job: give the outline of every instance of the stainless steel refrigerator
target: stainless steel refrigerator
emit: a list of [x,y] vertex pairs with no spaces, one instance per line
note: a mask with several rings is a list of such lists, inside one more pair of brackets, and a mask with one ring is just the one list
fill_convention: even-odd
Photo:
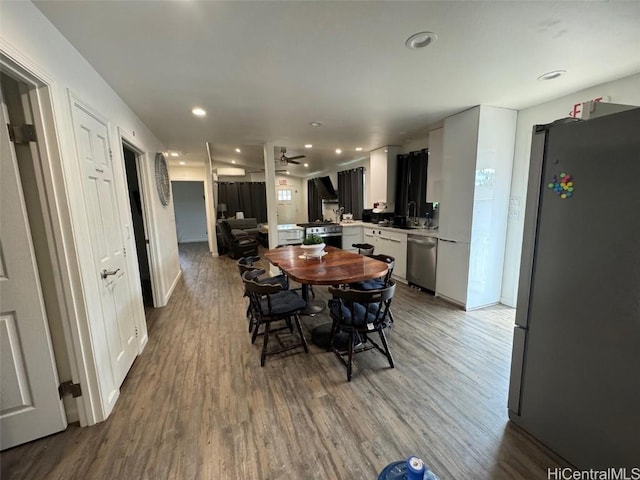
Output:
[[534,128],[531,157],[508,405],[510,419],[575,466],[581,468],[640,467],[640,108],[584,121],[560,122]]

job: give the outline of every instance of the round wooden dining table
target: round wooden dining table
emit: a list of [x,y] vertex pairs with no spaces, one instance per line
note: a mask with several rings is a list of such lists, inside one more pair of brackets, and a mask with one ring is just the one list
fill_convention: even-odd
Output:
[[[287,246],[269,250],[265,253],[265,257],[274,265],[282,270],[290,278],[302,284],[302,297],[307,304],[303,314],[312,316],[322,312],[327,307],[323,300],[309,300],[309,285],[338,285],[351,283],[384,276],[388,269],[386,263],[366,256],[329,246],[324,247],[325,254],[319,258],[306,258],[304,249],[298,246]],[[330,324],[317,326],[313,332],[313,338],[322,338],[321,342],[323,347],[328,339]]]

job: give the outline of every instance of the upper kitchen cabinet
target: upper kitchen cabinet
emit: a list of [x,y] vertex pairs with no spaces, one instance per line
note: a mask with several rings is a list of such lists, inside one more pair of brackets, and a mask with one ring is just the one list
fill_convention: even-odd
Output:
[[370,192],[369,203],[383,202],[387,204],[387,210],[393,212],[395,204],[395,197],[396,175],[397,168],[396,161],[400,148],[397,146],[386,146],[370,152],[370,163],[368,180],[370,183]]
[[444,131],[443,127],[429,132],[429,147],[428,160],[427,177],[426,200],[429,203],[440,202],[442,194],[442,176],[443,154]]
[[[443,133],[442,193],[440,198],[439,235],[442,244],[461,244],[468,257],[464,262],[447,262],[446,255],[438,255],[437,294],[452,300],[468,309],[494,304],[500,301],[503,266],[517,114],[514,110],[481,105],[444,119]],[[464,288],[446,292],[446,277],[465,278]]]

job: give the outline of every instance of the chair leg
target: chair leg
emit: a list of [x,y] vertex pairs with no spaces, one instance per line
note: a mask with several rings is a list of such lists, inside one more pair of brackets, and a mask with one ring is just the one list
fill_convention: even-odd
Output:
[[298,314],[295,314],[294,317],[295,323],[299,334],[301,338],[304,350],[308,353],[308,345],[305,337],[303,333],[300,321],[300,318]]
[[267,355],[267,348],[269,333],[270,322],[266,321],[265,324],[263,347],[261,355],[261,366],[262,368],[265,364]]
[[389,362],[391,368],[394,368],[394,364],[392,356],[388,346],[387,340],[382,328],[377,329],[380,336],[381,340],[381,341],[384,347],[385,353]]
[[255,324],[253,328],[252,338],[251,339],[251,343],[254,344],[257,338],[259,331],[260,323],[260,317],[257,317],[255,320]]
[[394,323],[394,318],[391,310],[389,309],[388,313],[390,321],[392,322],[390,323]]
[[327,347],[327,351],[331,351],[334,347],[333,343],[336,333],[337,335],[338,329],[338,323],[335,319],[332,321],[332,325],[330,333],[329,340]]
[[354,332],[352,329],[349,333],[348,346],[348,351],[347,374],[347,378],[350,383],[352,376],[352,366],[353,352]]

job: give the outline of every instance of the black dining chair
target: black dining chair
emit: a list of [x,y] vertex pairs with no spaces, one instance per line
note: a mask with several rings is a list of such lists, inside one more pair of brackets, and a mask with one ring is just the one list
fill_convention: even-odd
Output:
[[351,246],[358,249],[358,254],[371,256],[374,252],[375,246],[372,245],[367,243],[355,243]]
[[[290,290],[283,291],[280,284],[261,284],[256,281],[257,276],[266,273],[261,269],[244,272],[243,277],[245,288],[250,300],[252,311],[256,318],[256,323],[253,329],[252,342],[254,344],[258,335],[263,334],[263,345],[261,355],[261,367],[265,364],[267,356],[281,353],[301,347],[308,353],[308,345],[303,333],[300,321],[300,313],[306,306],[306,302],[296,293]],[[288,330],[292,335],[294,325],[300,338],[300,342],[286,345],[281,343],[281,348],[269,351],[268,346],[270,334],[281,331]],[[284,322],[284,326],[272,329],[271,324],[277,322]],[[259,332],[261,326],[264,326],[263,333]]]
[[[383,288],[375,290],[358,290],[329,287],[329,292],[334,296],[329,302],[330,315],[333,321],[331,335],[331,348],[341,362],[347,369],[347,380],[351,382],[353,359],[354,354],[363,352],[373,348],[385,355],[391,368],[394,368],[394,363],[384,331],[390,321],[388,317],[391,303],[396,287],[395,282],[390,281],[389,285]],[[381,343],[380,346],[371,336],[377,333]]]
[[[373,290],[383,288],[389,285],[391,281],[392,275],[395,265],[395,258],[385,254],[376,254],[374,255],[368,255],[369,257],[386,263],[387,265],[387,272],[383,277],[361,281],[349,284],[350,288],[358,290]],[[394,323],[393,313],[389,310],[389,318],[391,323]]]
[[[259,278],[262,273],[258,272],[251,278],[261,284],[280,284],[283,290],[288,290],[289,285],[287,275],[279,275],[272,277]],[[237,263],[241,278],[245,272],[260,270],[255,264],[260,261],[260,257],[257,256],[241,257]],[[255,312],[253,311],[251,302],[249,301],[246,312],[246,316],[248,320],[248,328],[250,333],[252,332],[257,322]],[[244,294],[245,297],[250,297],[245,287]]]

